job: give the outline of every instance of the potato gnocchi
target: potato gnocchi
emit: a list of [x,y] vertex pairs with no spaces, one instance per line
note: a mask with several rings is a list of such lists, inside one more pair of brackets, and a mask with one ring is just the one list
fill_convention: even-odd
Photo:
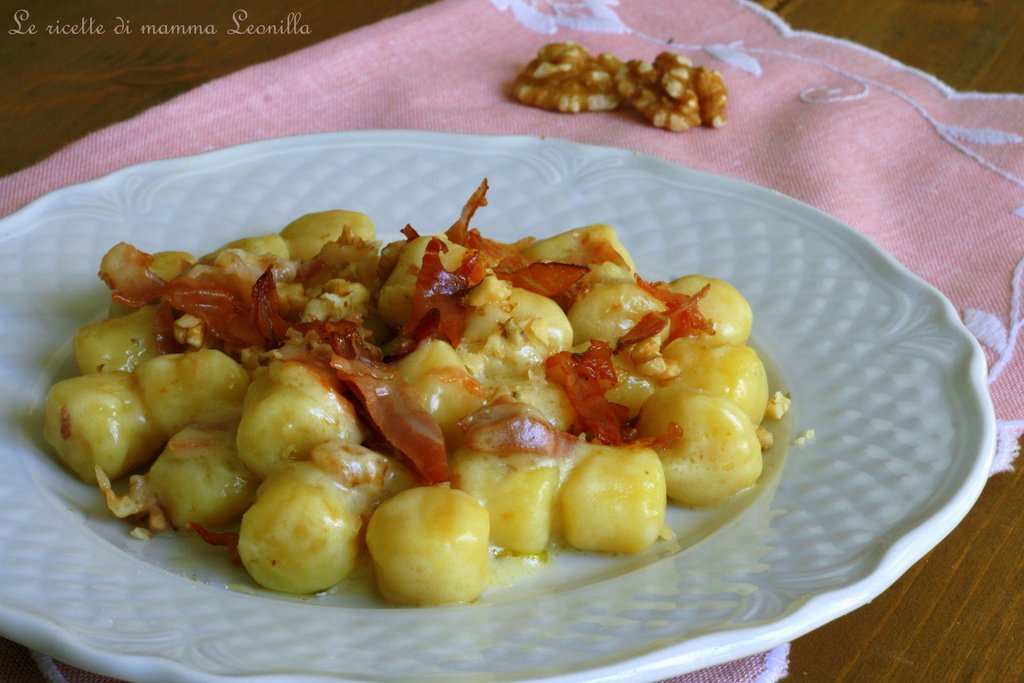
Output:
[[[262,588],[301,595],[329,590],[361,566],[372,572],[379,595],[390,604],[421,605],[475,602],[491,585],[491,563],[500,555],[545,556],[552,547],[607,554],[638,553],[673,535],[666,523],[667,506],[717,506],[758,482],[765,439],[758,437],[770,398],[765,366],[748,342],[753,318],[749,304],[733,286],[696,273],[668,283],[646,281],[612,227],[592,224],[541,239],[502,243],[485,237],[469,223],[486,200],[485,180],[450,229],[426,236],[407,225],[400,240],[382,245],[368,216],[346,210],[303,215],[274,234],[239,239],[198,258],[176,250],[149,254],[122,242],[105,254],[98,273],[113,293],[109,316],[79,329],[72,343],[80,375],[55,383],[46,398],[44,437],[71,472],[99,486],[112,512],[150,530],[197,534],[227,551]],[[768,420],[782,416],[774,400]]]

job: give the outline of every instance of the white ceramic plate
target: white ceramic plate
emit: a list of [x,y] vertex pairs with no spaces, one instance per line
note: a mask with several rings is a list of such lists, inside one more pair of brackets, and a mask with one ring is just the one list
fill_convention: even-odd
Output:
[[[689,170],[634,153],[537,138],[495,138],[382,131],[280,139],[134,167],[48,195],[0,222],[0,245],[6,258],[0,281],[0,321],[4,342],[0,500],[0,632],[87,669],[141,681],[306,680],[398,681],[653,680],[767,650],[868,602],[945,536],[968,511],[983,487],[993,450],[994,426],[981,353],[948,302],[857,233],[803,204],[749,185]],[[275,231],[301,213],[335,207],[370,213],[383,237],[395,237],[407,222],[423,234],[446,229],[483,176],[490,180],[489,204],[473,222],[493,238],[541,236],[594,222],[613,223],[648,280],[699,272],[728,279],[747,296],[755,312],[754,342],[770,365],[772,384],[793,393],[794,409],[779,429],[762,485],[727,508],[702,514],[673,510],[671,522],[690,545],[681,551],[664,545],[638,557],[617,559],[559,555],[546,567],[470,606],[417,609],[384,608],[358,591],[340,590],[317,599],[293,599],[256,591],[215,553],[175,537],[138,542],[106,514],[96,490],[73,479],[50,456],[40,437],[42,400],[52,381],[72,373],[68,339],[76,327],[103,314],[106,293],[95,275],[103,251],[121,239],[149,251],[172,248],[202,253],[241,235]],[[817,435],[805,447],[785,446],[807,428]]]

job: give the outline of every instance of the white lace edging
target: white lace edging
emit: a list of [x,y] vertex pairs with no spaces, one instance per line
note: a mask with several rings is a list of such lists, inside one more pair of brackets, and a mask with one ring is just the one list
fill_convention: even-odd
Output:
[[34,650],[30,650],[30,655],[40,673],[50,683],[68,683],[67,679],[60,670],[53,658]]
[[554,0],[491,0],[492,5],[501,11],[509,10],[515,19],[531,30],[544,34],[553,34],[561,27],[582,31],[612,33],[630,33],[631,29],[622,22],[611,7],[618,6],[620,0],[575,0],[575,2]]
[[[981,345],[993,353],[994,359],[989,368],[988,377],[989,386],[996,381],[1014,356],[1024,323],[1022,308],[1024,304],[1024,257],[1015,266],[1012,277],[1010,300],[1005,323],[997,314],[981,309],[967,307],[961,315],[965,326],[978,340]],[[992,474],[1014,470],[1013,464],[1020,452],[1020,440],[1024,432],[1024,420],[1010,420],[998,419],[997,424],[997,448],[991,471]]]
[[990,473],[992,475],[1004,472],[1010,472],[1014,470],[1014,462],[1020,452],[1020,440],[1024,433],[1024,420],[997,420],[997,448]]
[[1024,284],[1024,258],[1021,258],[1013,272],[1011,286],[1011,297],[1007,315],[1007,325],[995,314],[984,310],[973,308],[966,308],[962,316],[965,325],[975,336],[981,344],[991,350],[996,356],[989,370],[989,383],[995,382],[1014,354],[1024,322],[1021,309],[1024,298],[1022,291]]
[[788,675],[788,669],[790,649],[790,644],[786,643],[773,649],[766,654],[764,661],[765,670],[756,678],[755,683],[774,683],[782,679]]

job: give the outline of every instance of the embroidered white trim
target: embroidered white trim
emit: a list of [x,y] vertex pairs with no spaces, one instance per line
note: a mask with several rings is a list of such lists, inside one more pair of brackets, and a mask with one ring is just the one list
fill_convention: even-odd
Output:
[[988,145],[1017,144],[1024,142],[1024,138],[1018,135],[988,128],[969,128],[945,125],[939,125],[939,132],[945,137],[951,137],[969,143]]
[[1013,272],[1011,286],[1011,298],[1007,318],[1008,326],[1001,321],[998,316],[990,312],[973,308],[967,308],[962,315],[964,324],[975,336],[983,346],[987,346],[997,356],[990,367],[988,380],[990,385],[996,380],[1013,356],[1024,321],[1021,314],[1022,302],[1022,279],[1024,279],[1024,259],[1020,260]]
[[766,654],[764,662],[765,669],[757,678],[755,683],[774,683],[784,678],[788,675],[788,658],[790,651],[790,644],[786,643],[773,649]]
[[801,100],[808,103],[835,102],[842,102],[860,99],[869,95],[871,91],[869,86],[865,83],[857,82],[858,89],[851,92],[841,87],[836,86],[811,88],[803,90],[799,96]]
[[40,674],[45,678],[48,683],[68,683],[67,679],[62,673],[53,658],[34,650],[30,650],[30,655],[39,670]]
[[1003,472],[1013,471],[1013,464],[1020,452],[1020,440],[1024,433],[1024,420],[997,420],[997,448],[990,473],[992,475]]
[[514,18],[532,31],[544,34],[553,34],[561,27],[582,31],[612,33],[631,33],[630,29],[619,18],[611,7],[619,5],[619,0],[490,0],[499,11],[509,10]]
[[712,57],[756,76],[760,76],[762,72],[761,66],[758,60],[742,49],[742,40],[726,44],[715,44],[704,46],[703,50]]

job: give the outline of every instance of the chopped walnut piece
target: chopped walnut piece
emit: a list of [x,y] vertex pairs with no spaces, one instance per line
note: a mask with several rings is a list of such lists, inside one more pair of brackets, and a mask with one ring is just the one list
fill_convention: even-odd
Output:
[[190,314],[185,314],[174,321],[173,328],[174,339],[180,344],[186,345],[195,349],[199,349],[203,347],[205,338],[205,326],[202,320]]
[[758,426],[755,431],[757,437],[760,443],[760,447],[762,452],[769,450],[774,444],[774,437],[773,433],[766,429]]
[[720,72],[699,67],[696,68],[693,82],[700,106],[700,112],[702,124],[713,128],[722,128],[726,122],[726,112],[728,96],[728,91]]
[[114,491],[110,479],[98,464],[94,468],[98,486],[110,511],[118,518],[126,518],[131,517],[142,523],[146,523],[151,531],[163,531],[170,528],[170,522],[151,489],[146,475],[130,475],[129,480],[129,491],[121,496]]
[[539,50],[538,56],[529,63],[513,83],[512,92],[519,101],[531,106],[568,113],[575,113],[587,111],[609,111],[617,108],[621,103],[614,76],[623,63],[613,55],[604,54],[594,57],[578,44],[568,41],[546,45]]
[[301,315],[301,319],[306,322],[313,320],[339,320],[354,316],[366,317],[370,310],[371,292],[365,285],[338,278],[327,281],[314,296],[310,297]]
[[787,413],[791,405],[792,401],[790,394],[779,391],[776,391],[769,399],[766,407],[765,418],[772,420],[779,420]]
[[629,358],[638,374],[660,381],[670,380],[678,376],[681,372],[678,362],[665,358],[661,353],[661,340],[655,337],[651,337],[633,344],[628,347]]
[[661,52],[652,63],[637,59],[627,61],[617,72],[615,78],[617,91],[656,127],[679,132],[701,124],[716,128],[724,126],[727,97],[727,90],[720,73],[697,66],[684,56],[669,52]]
[[814,440],[815,436],[815,429],[807,429],[799,435],[796,438],[793,443],[798,446],[801,447]]
[[287,317],[293,317],[303,310],[308,301],[303,285],[298,282],[275,282],[275,287],[278,299],[283,314]]

